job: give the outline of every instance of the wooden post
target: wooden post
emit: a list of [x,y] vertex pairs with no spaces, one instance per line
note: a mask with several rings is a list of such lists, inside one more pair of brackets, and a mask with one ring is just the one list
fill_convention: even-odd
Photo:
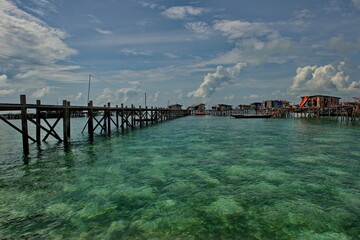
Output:
[[148,116],[149,118],[148,112],[148,108],[149,107],[145,106],[145,117],[146,127],[148,124],[149,120]]
[[63,108],[64,106],[63,113],[63,137],[64,143],[66,146],[69,142],[68,128],[69,124],[69,113],[67,105],[67,101],[65,100],[63,100]]
[[122,132],[124,129],[124,107],[122,103],[121,105],[121,126]]
[[91,101],[89,102],[88,103],[88,108],[89,106],[88,113],[88,133],[92,139],[94,131],[93,120],[94,115],[93,114],[93,102]]
[[29,153],[29,146],[28,133],[27,116],[26,99],[26,95],[20,95],[20,103],[22,104],[21,111],[22,132],[23,150],[24,155],[28,155]]
[[110,106],[111,108],[110,102],[106,105],[108,105],[107,116],[108,129],[107,129],[108,131],[109,136],[111,133],[111,113]]
[[135,111],[133,103],[131,106],[131,118],[132,116],[131,123],[131,127],[134,128],[135,128]]
[[116,107],[116,113],[115,111],[116,115],[116,127],[118,130],[119,126],[119,113],[118,108],[119,108],[117,104]]
[[[40,115],[41,113],[39,108],[36,108],[36,140],[37,144],[41,144],[41,127],[40,129],[41,121],[41,117]],[[36,103],[37,106],[40,106],[41,105],[41,101],[39,100],[37,100]]]
[[[107,114],[107,110],[105,109],[103,114],[104,114],[103,118],[104,124],[103,122],[103,127],[105,134],[107,131],[107,116],[108,118]],[[104,105],[104,108],[106,108],[106,105]]]
[[[68,117],[67,132],[68,138],[70,138],[71,134],[71,119],[70,121],[71,115],[70,108],[67,109],[68,113]],[[67,101],[67,106],[70,107],[70,101]]]
[[139,112],[138,116],[139,114],[139,119],[140,127],[144,126],[143,125],[142,118],[142,113],[143,115],[142,110],[140,105],[139,108]]

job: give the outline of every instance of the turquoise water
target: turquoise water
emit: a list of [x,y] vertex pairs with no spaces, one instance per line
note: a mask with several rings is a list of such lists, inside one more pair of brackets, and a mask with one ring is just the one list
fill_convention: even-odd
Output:
[[[31,154],[27,160],[29,165],[23,165],[19,133],[1,123],[0,168],[0,239],[249,239],[310,239],[331,240],[360,239],[360,124],[351,124],[328,120],[278,119],[236,119],[206,116],[181,118],[123,134],[114,131],[112,137],[96,136],[93,143],[89,143],[87,136],[79,134],[85,119],[72,119],[72,143],[68,149],[50,139],[38,152],[35,145],[31,145]],[[11,141],[7,141],[11,136],[15,136]]]

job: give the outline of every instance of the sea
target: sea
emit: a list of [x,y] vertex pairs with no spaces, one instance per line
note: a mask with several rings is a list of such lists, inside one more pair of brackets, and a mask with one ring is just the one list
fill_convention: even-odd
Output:
[[[360,123],[343,122],[335,119],[272,118],[268,119],[238,119],[222,116],[188,116],[133,130],[122,131],[113,128],[111,136],[96,133],[93,139],[89,139],[87,132],[81,133],[86,118],[71,118],[71,143],[67,146],[51,137],[40,146],[31,142],[29,156],[23,157],[20,134],[1,121],[0,127],[0,239],[205,239],[278,240],[286,239],[307,240],[337,240],[360,239]],[[20,125],[20,120],[13,120],[13,124]],[[34,135],[35,129],[31,125],[30,133]],[[61,125],[56,130],[62,134]]]

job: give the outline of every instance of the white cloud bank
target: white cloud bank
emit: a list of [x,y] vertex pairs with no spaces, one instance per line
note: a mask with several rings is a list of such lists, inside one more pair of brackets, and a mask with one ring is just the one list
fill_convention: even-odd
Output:
[[11,2],[6,0],[0,0],[0,51],[9,55],[18,57],[22,59],[40,62],[46,64],[53,63],[59,60],[65,60],[71,55],[75,54],[76,50],[69,48],[62,40],[68,36],[65,32],[58,29],[47,26],[44,22],[23,11]]
[[177,7],[172,7],[165,10],[162,14],[169,18],[174,19],[184,19],[190,16],[198,16],[202,14],[206,11],[206,9],[198,7],[186,6],[175,6]]
[[248,64],[241,62],[232,67],[217,66],[215,73],[209,73],[205,76],[203,81],[199,87],[199,88],[194,91],[188,93],[187,95],[188,97],[205,98],[209,97],[217,90],[227,85],[232,84],[238,83],[240,80],[240,73],[244,67]]
[[141,89],[137,86],[135,84],[135,86],[127,88],[122,88],[115,90],[106,87],[96,100],[96,104],[105,104],[109,102],[114,103],[122,103],[127,104],[136,102],[139,102],[139,99],[143,97],[145,91]]
[[296,93],[311,94],[319,94],[350,93],[360,93],[360,82],[352,81],[350,80],[350,76],[346,74],[346,66],[345,62],[339,62],[321,66],[309,66],[301,67],[297,68],[296,75],[294,78],[293,84],[290,88],[290,92]]

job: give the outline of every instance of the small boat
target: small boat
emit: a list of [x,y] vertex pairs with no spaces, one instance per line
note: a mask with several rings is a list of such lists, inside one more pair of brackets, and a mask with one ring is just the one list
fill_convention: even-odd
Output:
[[235,114],[231,115],[231,117],[238,118],[270,118],[274,115],[271,114],[269,114],[263,115],[265,114],[253,115],[255,114],[251,115],[238,114]]

